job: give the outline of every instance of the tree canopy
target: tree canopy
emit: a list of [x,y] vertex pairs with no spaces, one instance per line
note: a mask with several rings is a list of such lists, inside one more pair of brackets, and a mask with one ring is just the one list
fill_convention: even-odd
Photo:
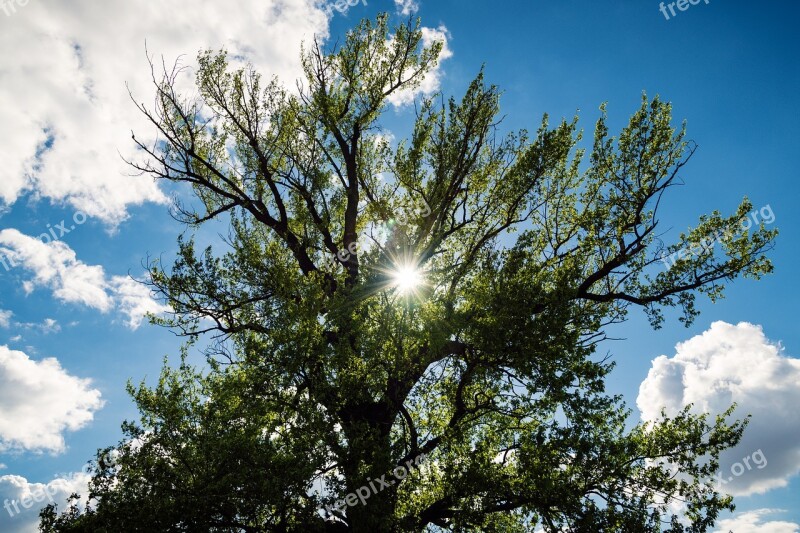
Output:
[[[763,227],[744,230],[736,223],[753,208],[746,198],[729,217],[714,211],[667,246],[658,225],[659,204],[697,148],[672,121],[670,103],[646,96],[619,135],[610,135],[602,105],[591,148],[582,149],[578,117],[553,124],[545,117],[533,131],[505,132],[500,122],[500,91],[478,74],[460,99],[417,95],[412,134],[395,145],[380,124],[391,96],[414,90],[436,65],[441,43],[424,46],[419,21],[391,27],[387,15],[359,23],[337,47],[313,42],[301,53],[304,76],[294,89],[263,78],[249,66],[235,66],[224,51],[201,51],[194,96],[178,92],[179,68],[153,76],[157,94],[154,105],[137,104],[160,135],[154,144],[135,139],[141,156],[130,163],[146,175],[191,187],[195,201],[175,205],[175,216],[188,225],[172,268],[151,262],[152,284],[173,312],[151,320],[188,337],[180,366],[165,366],[157,386],[129,385],[142,419],[125,423],[116,463],[99,462],[86,504],[42,511],[41,531],[398,531],[707,531],[722,510],[733,508],[732,497],[719,493],[713,483],[719,452],[739,442],[746,421],[731,420],[733,409],[715,418],[683,412],[654,423],[632,424],[622,399],[605,393],[604,381],[614,364],[596,352],[609,325],[625,321],[630,309],[642,308],[657,329],[671,307],[688,326],[697,315],[695,297],[721,298],[725,284],[740,276],[757,278],[773,269],[765,255],[777,233]],[[230,229],[216,248],[196,249],[193,232],[212,220]],[[186,354],[204,341],[207,367],[190,365]],[[660,258],[689,247],[696,249],[665,269]],[[696,244],[723,231],[720,249]]]

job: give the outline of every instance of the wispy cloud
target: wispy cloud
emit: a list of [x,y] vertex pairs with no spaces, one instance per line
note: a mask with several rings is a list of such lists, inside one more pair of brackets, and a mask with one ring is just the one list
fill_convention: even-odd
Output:
[[11,317],[14,316],[12,312],[8,310],[0,310],[0,328],[8,328],[10,324]]

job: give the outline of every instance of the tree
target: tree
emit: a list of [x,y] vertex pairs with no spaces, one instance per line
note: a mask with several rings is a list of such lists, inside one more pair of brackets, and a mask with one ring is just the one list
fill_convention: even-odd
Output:
[[[136,140],[144,158],[131,163],[143,173],[192,188],[197,205],[176,204],[176,216],[194,230],[213,220],[230,227],[224,254],[195,250],[193,237],[179,238],[179,257],[169,272],[153,261],[152,283],[174,313],[152,320],[187,337],[186,350],[207,337],[207,369],[194,368],[184,354],[179,368],[165,367],[157,387],[128,386],[142,414],[140,422],[127,422],[116,465],[98,464],[86,510],[74,503],[61,516],[53,506],[42,511],[41,531],[531,531],[538,525],[549,531],[707,531],[721,510],[733,509],[732,498],[717,491],[712,482],[720,451],[738,443],[746,421],[730,421],[732,409],[713,420],[688,412],[626,429],[629,412],[620,398],[604,393],[604,381],[614,364],[596,354],[608,325],[625,321],[630,308],[641,307],[657,329],[667,308],[677,307],[687,325],[696,317],[695,296],[723,297],[723,284],[739,276],[757,278],[773,269],[765,255],[777,234],[762,227],[749,233],[736,223],[753,208],[746,198],[731,217],[714,212],[667,247],[660,240],[657,214],[661,200],[697,147],[671,124],[671,104],[646,97],[618,137],[609,136],[603,105],[586,165],[577,118],[551,126],[546,116],[535,132],[500,133],[498,91],[479,73],[460,100],[420,96],[411,138],[394,147],[380,131],[380,118],[391,95],[414,89],[435,65],[441,44],[423,47],[419,22],[390,29],[385,14],[350,31],[342,46],[325,51],[316,41],[301,56],[306,79],[290,92],[274,80],[267,83],[250,67],[232,68],[224,51],[200,53],[196,97],[186,98],[175,89],[180,68],[155,76],[156,106],[137,105],[161,135],[155,145]],[[659,259],[693,246],[667,270]],[[671,511],[676,501],[684,504],[684,520]],[[696,246],[720,235],[721,247]]]

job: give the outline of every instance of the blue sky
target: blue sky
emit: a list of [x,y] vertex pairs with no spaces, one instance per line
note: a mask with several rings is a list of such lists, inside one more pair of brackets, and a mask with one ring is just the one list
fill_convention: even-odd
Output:
[[[682,175],[685,186],[672,189],[662,208],[661,222],[668,241],[714,208],[729,215],[747,194],[756,209],[768,207],[781,234],[772,255],[776,273],[757,282],[737,279],[717,305],[701,300],[701,316],[687,329],[674,318],[654,332],[638,310],[612,333],[626,340],[606,344],[618,365],[608,382],[609,391],[623,395],[636,421],[658,405],[675,406],[689,399],[711,410],[727,397],[738,400],[741,414],[753,412],[752,430],[722,469],[761,449],[770,465],[746,471],[728,484],[739,496],[737,512],[721,525],[734,531],[800,531],[800,419],[795,406],[800,398],[800,337],[794,321],[800,290],[796,279],[800,223],[795,205],[800,190],[795,162],[800,144],[794,129],[800,116],[797,26],[800,8],[795,2],[700,1],[666,20],[655,1],[506,2],[365,0],[342,13],[301,0],[238,0],[230,4],[174,0],[161,9],[143,1],[123,2],[32,0],[0,12],[0,94],[1,98],[0,257],[16,259],[17,267],[0,269],[0,502],[49,483],[62,493],[82,482],[80,470],[96,449],[118,441],[120,421],[137,416],[123,385],[156,377],[165,355],[176,361],[180,340],[167,331],[139,322],[142,311],[160,308],[126,276],[141,277],[147,256],[171,256],[182,227],[167,214],[169,191],[127,173],[119,154],[131,153],[130,130],[146,130],[127,96],[125,81],[141,101],[150,97],[144,47],[171,60],[183,53],[189,65],[200,48],[224,46],[249,58],[261,71],[292,80],[298,75],[299,43],[314,34],[339,36],[360,18],[384,11],[417,13],[432,36],[445,37],[451,56],[444,60],[428,87],[458,97],[483,64],[488,81],[501,87],[505,129],[536,128],[545,112],[554,120],[578,114],[589,139],[602,102],[607,102],[611,131],[619,130],[639,104],[642,92],[673,102],[675,122],[687,119],[688,136],[700,147]],[[402,105],[388,109],[382,125],[400,139],[407,131],[414,111]],[[12,517],[0,508],[0,531],[30,531],[37,512],[32,508]],[[62,223],[69,232],[47,246],[37,237]],[[169,15],[188,12],[188,21]],[[651,392],[639,394],[643,381]]]

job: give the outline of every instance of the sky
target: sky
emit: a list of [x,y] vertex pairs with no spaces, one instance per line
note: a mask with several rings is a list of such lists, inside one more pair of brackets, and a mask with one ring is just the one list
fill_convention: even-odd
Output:
[[[719,303],[700,300],[701,316],[687,329],[671,314],[662,329],[654,331],[638,310],[610,333],[621,339],[602,345],[618,365],[608,381],[608,392],[624,396],[633,423],[654,418],[663,407],[672,414],[691,402],[696,412],[719,413],[735,401],[738,416],[753,415],[741,444],[723,455],[721,485],[736,497],[737,509],[718,522],[718,531],[791,533],[800,531],[800,339],[795,322],[800,289],[796,278],[800,227],[796,159],[800,145],[795,129],[800,115],[797,29],[800,5],[792,1],[700,0],[663,7],[653,0],[589,1],[360,0],[350,7],[309,0],[168,1],[0,0],[0,351],[0,503],[30,496],[28,508],[0,509],[0,532],[35,532],[38,508],[86,486],[86,463],[98,449],[119,441],[121,420],[138,418],[124,384],[155,381],[165,357],[175,363],[181,339],[143,319],[145,313],[165,310],[140,283],[148,257],[171,257],[183,227],[168,215],[170,199],[187,193],[132,174],[123,157],[134,152],[130,134],[152,135],[133,103],[152,99],[148,56],[193,67],[198,50],[224,48],[292,86],[300,73],[299,50],[315,35],[329,43],[361,19],[387,10],[397,20],[419,15],[428,41],[445,40],[443,59],[418,92],[460,96],[481,67],[502,92],[503,128],[535,130],[546,112],[554,120],[578,114],[589,140],[602,103],[607,101],[610,130],[618,131],[638,107],[642,93],[672,102],[676,124],[686,119],[688,135],[699,148],[663,204],[660,224],[668,241],[715,209],[729,215],[746,195],[753,202],[753,218],[781,231],[772,254],[776,272],[759,281],[736,280]],[[407,134],[413,117],[412,94],[390,105],[381,125],[398,139]],[[200,239],[216,240],[213,231]]]

